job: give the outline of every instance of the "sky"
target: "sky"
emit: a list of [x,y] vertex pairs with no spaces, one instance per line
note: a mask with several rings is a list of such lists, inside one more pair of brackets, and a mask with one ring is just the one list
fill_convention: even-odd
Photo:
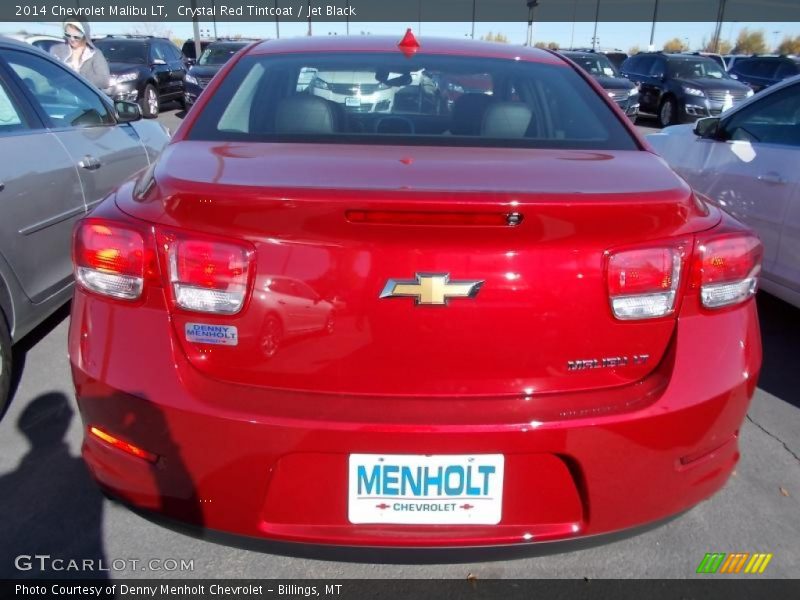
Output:
[[[363,31],[375,35],[394,35],[400,38],[407,27],[412,27],[417,34],[447,37],[470,37],[473,26],[471,22],[373,23],[352,22],[350,26],[350,34],[359,34]],[[601,22],[596,25],[599,47],[616,48],[627,51],[635,45],[646,51],[649,43],[652,24],[648,22],[618,23]],[[591,47],[595,22],[548,22],[534,24],[533,41],[557,42],[560,47]],[[184,39],[192,37],[192,22],[145,23],[137,22],[99,23],[92,23],[94,35],[114,33],[146,33]],[[710,39],[715,27],[714,23],[687,22],[677,23],[656,23],[654,42],[655,48],[660,50],[666,41],[678,36],[694,50],[700,48],[704,39]],[[800,23],[732,23],[723,23],[722,39],[734,42],[740,29],[763,30],[768,45],[774,47],[787,35],[800,36]],[[235,22],[217,23],[216,30],[218,36],[275,37],[275,21],[241,23]],[[501,23],[477,22],[474,26],[476,39],[490,32],[505,34],[510,43],[523,44],[527,34],[527,22]],[[0,32],[11,33],[23,28],[30,32],[61,35],[60,24],[55,22],[21,23],[0,22]],[[345,22],[312,22],[313,35],[345,35],[347,26]],[[281,22],[280,37],[303,36],[307,31],[307,22]],[[210,21],[200,21],[202,36],[214,34],[214,24]]]

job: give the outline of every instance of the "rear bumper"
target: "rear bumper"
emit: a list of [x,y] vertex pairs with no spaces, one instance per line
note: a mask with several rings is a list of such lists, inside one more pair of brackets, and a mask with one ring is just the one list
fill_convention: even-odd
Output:
[[[724,313],[681,318],[669,357],[660,368],[670,370],[669,382],[656,396],[628,411],[595,411],[537,422],[536,395],[501,404],[504,414],[489,416],[481,400],[431,399],[425,412],[392,403],[392,410],[380,410],[380,399],[256,390],[210,380],[193,369],[174,345],[164,310],[140,305],[133,320],[131,310],[90,297],[78,290],[75,297],[69,340],[73,373],[83,425],[99,427],[160,457],[155,464],[128,455],[87,434],[82,453],[99,485],[134,506],[212,530],[270,540],[358,546],[417,547],[503,545],[572,539],[624,530],[669,517],[709,497],[724,485],[739,457],[738,436],[760,370],[761,348],[754,302]],[[351,454],[504,454],[505,460],[502,518],[498,525],[353,525],[347,519],[347,461]]]

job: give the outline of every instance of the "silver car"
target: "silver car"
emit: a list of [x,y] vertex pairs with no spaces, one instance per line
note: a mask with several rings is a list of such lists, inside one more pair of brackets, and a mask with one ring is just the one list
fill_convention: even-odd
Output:
[[169,140],[168,131],[158,123],[142,121],[138,106],[127,103],[112,105],[109,99],[84,79],[54,59],[31,46],[0,37],[0,416],[7,401],[11,375],[11,346],[69,299],[72,291],[71,234],[73,225],[122,182],[151,163]]
[[649,135],[648,140],[654,148],[694,189],[710,198],[714,203],[757,231],[764,244],[763,272],[760,286],[768,292],[800,308],[800,75],[772,87],[719,117],[702,119],[694,125],[682,125],[666,128],[661,133]]

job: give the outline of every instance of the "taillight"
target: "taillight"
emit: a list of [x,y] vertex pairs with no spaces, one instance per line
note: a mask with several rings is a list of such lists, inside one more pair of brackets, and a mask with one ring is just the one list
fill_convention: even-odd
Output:
[[753,235],[736,233],[702,240],[698,245],[695,270],[695,283],[700,289],[702,305],[707,308],[719,308],[744,302],[756,293],[763,254],[763,247],[759,239]]
[[145,277],[145,245],[143,235],[135,230],[109,222],[86,220],[79,223],[75,231],[73,253],[76,279],[81,286],[90,291],[100,294],[126,300],[135,300],[141,296]]
[[166,249],[169,275],[175,302],[180,308],[191,311],[222,314],[235,314],[242,309],[247,293],[252,261],[254,254],[252,247],[239,243],[212,239],[184,237],[180,234],[165,234],[162,246]]
[[624,320],[633,320],[663,317],[674,312],[681,273],[687,242],[680,245],[651,248],[641,248],[611,252],[609,256],[607,269],[610,303],[615,317]]

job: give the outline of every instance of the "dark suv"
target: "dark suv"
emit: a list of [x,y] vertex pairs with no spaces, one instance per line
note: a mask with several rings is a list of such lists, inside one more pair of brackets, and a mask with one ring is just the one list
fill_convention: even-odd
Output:
[[606,55],[599,53],[583,51],[562,51],[561,54],[574,62],[596,80],[606,91],[608,95],[631,119],[635,120],[639,110],[639,92],[636,86],[629,80],[622,77]]
[[745,98],[753,95],[753,91],[747,86],[731,78],[715,61],[708,57],[682,54],[657,53],[642,53],[632,56],[623,63],[621,70],[623,75],[639,86],[640,112],[656,115],[662,127],[684,122],[690,122],[702,117],[718,116],[725,110],[742,102]]
[[800,57],[790,56],[755,56],[751,57],[738,59],[729,71],[731,77],[747,84],[756,92],[790,77],[800,74]]
[[146,36],[109,36],[94,41],[95,45],[102,51],[109,64],[111,74],[109,88],[104,91],[115,100],[135,101],[139,103],[144,117],[153,118],[158,115],[161,103],[177,99],[185,108],[184,81],[188,68],[186,59],[179,49],[169,39]]

